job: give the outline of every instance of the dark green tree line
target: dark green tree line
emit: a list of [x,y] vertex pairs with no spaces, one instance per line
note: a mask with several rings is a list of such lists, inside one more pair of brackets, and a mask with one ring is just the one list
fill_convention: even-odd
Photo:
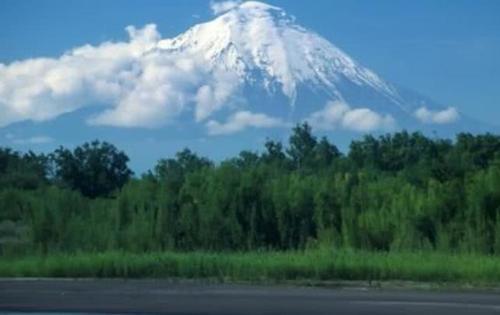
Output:
[[287,144],[271,140],[266,142],[261,152],[243,151],[236,157],[215,163],[187,149],[180,152],[174,157],[160,160],[151,172],[134,179],[127,166],[128,156],[110,144],[97,142],[85,144],[72,150],[60,148],[50,155],[23,154],[7,149],[0,149],[0,223],[9,221],[9,231],[19,227],[23,244],[4,246],[4,252],[99,251],[118,249],[131,251],[182,250],[215,250],[298,249],[319,244],[335,247],[345,247],[387,251],[396,250],[425,250],[500,253],[500,136],[488,134],[482,135],[460,134],[455,141],[429,138],[419,133],[400,132],[378,137],[368,136],[353,142],[345,156],[326,138],[317,138],[306,123],[294,128]]

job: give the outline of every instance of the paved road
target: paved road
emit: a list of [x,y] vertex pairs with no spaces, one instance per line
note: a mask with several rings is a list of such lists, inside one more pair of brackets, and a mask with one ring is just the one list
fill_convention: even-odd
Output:
[[453,293],[398,290],[354,289],[329,289],[286,287],[269,287],[234,285],[221,285],[194,283],[177,283],[170,281],[138,280],[0,280],[0,313],[35,312],[62,313],[74,312],[87,313],[111,313],[118,314],[129,313],[142,314],[146,313],[181,314],[215,314],[219,315],[268,314],[301,314],[308,315],[331,314],[452,314],[500,314],[500,297],[498,293]]

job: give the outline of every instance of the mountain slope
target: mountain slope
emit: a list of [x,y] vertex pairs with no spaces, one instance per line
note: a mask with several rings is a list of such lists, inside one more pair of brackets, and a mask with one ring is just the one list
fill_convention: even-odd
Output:
[[174,38],[163,39],[152,23],[141,29],[126,27],[131,39],[127,42],[106,42],[97,46],[85,45],[69,51],[59,58],[37,58],[0,66],[0,127],[26,120],[45,121],[86,108],[97,108],[90,117],[84,118],[90,126],[138,127],[155,128],[177,124],[203,126],[208,134],[230,134],[249,128],[282,128],[307,119],[318,129],[364,132],[389,131],[399,128],[435,130],[439,125],[451,130],[466,129],[459,126],[466,120],[453,108],[444,108],[414,93],[400,90],[357,62],[327,40],[296,23],[295,19],[280,8],[256,1],[247,1],[235,6],[208,22],[196,25]]
[[244,3],[212,21],[197,25],[176,38],[160,41],[158,46],[168,52],[177,51],[201,54],[213,70],[221,68],[237,74],[240,79],[254,84],[260,74],[261,82],[268,90],[273,83],[280,83],[283,93],[294,101],[297,93],[297,86],[304,83],[315,89],[322,89],[333,97],[339,92],[335,83],[339,80],[346,79],[358,85],[364,85],[390,97],[397,97],[396,91],[371,71],[359,65],[346,54],[320,36],[297,25],[282,9],[259,2],[250,1]]
[[[307,118],[316,111],[320,111],[326,102],[335,100],[349,105],[349,108],[365,108],[373,116],[392,118],[404,127],[414,128],[419,125],[417,112],[419,108],[428,108],[428,116],[439,114],[443,109],[421,99],[406,98],[401,95],[397,88],[386,82],[375,73],[361,65],[327,40],[295,23],[294,18],[289,16],[280,8],[254,1],[247,1],[209,22],[197,25],[177,37],[159,41],[158,48],[162,53],[195,56],[204,60],[207,70],[215,76],[229,78],[230,82],[221,84],[224,91],[218,91],[217,83],[213,89],[219,96],[220,103],[228,103],[230,98],[243,90],[247,90],[238,98],[246,101],[249,110],[256,110],[283,115],[283,111],[276,111],[274,107],[282,105],[283,99],[276,101],[276,96],[284,96],[295,115],[288,117],[295,121]],[[207,109],[199,101],[196,108],[196,119],[202,121],[221,108],[222,104],[213,104]],[[458,112],[449,111],[450,121],[458,120]],[[266,106],[255,105],[264,103]]]

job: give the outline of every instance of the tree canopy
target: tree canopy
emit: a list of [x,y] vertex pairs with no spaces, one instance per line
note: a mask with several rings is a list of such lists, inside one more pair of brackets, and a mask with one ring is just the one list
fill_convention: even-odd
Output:
[[61,147],[50,155],[22,154],[7,148],[0,149],[0,221],[10,221],[4,226],[26,226],[25,250],[54,251],[90,251],[115,250],[144,251],[174,249],[179,250],[197,250],[299,249],[322,244],[328,246],[388,251],[397,250],[423,250],[500,253],[500,136],[489,134],[459,134],[454,141],[427,137],[420,133],[398,132],[377,137],[368,135],[353,141],[345,155],[326,138],[317,138],[308,124],[299,124],[292,131],[287,144],[268,138],[261,151],[243,151],[237,156],[215,163],[188,149],[160,160],[152,170],[141,177],[132,177],[126,154],[109,143],[96,141],[79,146],[72,150]]
[[81,192],[85,196],[93,198],[107,196],[124,185],[132,175],[132,171],[128,168],[127,164],[129,160],[128,156],[123,152],[118,150],[115,146],[106,142],[99,142],[97,140],[77,147],[72,151],[68,149],[61,147],[54,152],[52,156],[55,163],[55,175],[57,182],[62,185]]

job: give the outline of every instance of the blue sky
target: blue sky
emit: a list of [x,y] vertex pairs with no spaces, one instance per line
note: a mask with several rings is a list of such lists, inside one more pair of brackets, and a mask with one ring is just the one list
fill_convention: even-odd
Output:
[[[299,24],[320,34],[390,82],[414,89],[445,105],[454,106],[467,115],[488,123],[497,124],[500,116],[500,33],[500,1],[429,0],[413,1],[336,1],[330,0],[298,1],[270,0],[266,2],[278,6],[296,17]],[[0,63],[9,64],[17,60],[41,57],[56,57],[70,49],[87,43],[95,45],[107,41],[123,41],[128,37],[123,28],[128,25],[142,26],[148,23],[156,23],[162,37],[171,37],[183,32],[190,26],[213,18],[208,1],[196,0],[128,0],[87,0],[83,1],[67,0],[2,0],[0,4]]]
[[[271,0],[267,3],[282,7],[289,13],[295,15],[300,24],[319,33],[389,81],[410,87],[445,104],[452,104],[471,116],[487,122],[496,123],[500,114],[500,22],[500,2],[495,0],[460,0],[456,1],[432,0],[413,1],[395,0],[371,1],[335,1],[331,0],[299,1],[279,1]],[[162,36],[173,36],[184,31],[191,25],[212,18],[208,0],[138,0],[132,1],[110,0],[49,0],[3,0],[0,4],[0,62],[7,63],[20,59],[43,56],[57,56],[68,49],[86,43],[97,44],[106,40],[118,40],[127,38],[123,28],[128,25],[142,26],[147,23],[156,23]]]

